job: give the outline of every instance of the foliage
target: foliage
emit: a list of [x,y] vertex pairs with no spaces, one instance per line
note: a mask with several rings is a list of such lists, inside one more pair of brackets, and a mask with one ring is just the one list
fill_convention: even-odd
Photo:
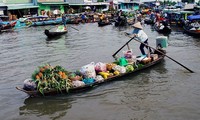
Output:
[[163,5],[175,5],[177,3],[175,1],[167,0],[162,1],[164,2],[160,2],[162,6]]
[[69,80],[67,75],[68,73],[63,67],[58,65],[54,67],[48,64],[47,64],[43,66],[39,66],[37,70],[36,69],[32,75],[32,79],[37,85],[37,89],[40,93],[44,95],[44,91],[55,90],[62,92],[63,89],[66,89],[67,92],[70,87],[71,87],[71,81]]

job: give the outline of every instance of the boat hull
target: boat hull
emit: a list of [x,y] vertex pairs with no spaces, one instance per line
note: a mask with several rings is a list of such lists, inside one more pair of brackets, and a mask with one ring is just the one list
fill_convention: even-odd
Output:
[[45,34],[48,38],[52,38],[60,36],[67,33],[69,31],[65,30],[67,31],[57,32],[52,32],[46,29],[44,32]]
[[150,19],[146,19],[145,18],[144,23],[147,24],[153,25],[154,23],[154,21]]
[[198,37],[200,36],[200,30],[190,30],[186,27],[184,25],[183,29],[184,27],[184,32],[189,35],[193,36]]
[[101,27],[108,25],[111,25],[113,23],[109,22],[107,23],[105,22],[98,22],[98,26]]
[[15,21],[16,22],[9,23],[5,25],[2,25],[1,29],[0,27],[0,32],[4,32],[9,31],[13,28],[14,28],[17,22]]
[[171,32],[171,28],[168,26],[164,26],[164,28],[160,29],[155,23],[154,28],[155,30],[160,33],[166,34],[170,34]]

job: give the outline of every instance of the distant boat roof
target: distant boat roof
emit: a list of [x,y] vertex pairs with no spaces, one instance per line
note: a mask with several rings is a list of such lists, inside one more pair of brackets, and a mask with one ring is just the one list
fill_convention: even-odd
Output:
[[184,6],[184,10],[193,9],[195,9],[193,8],[197,5],[195,4],[187,4]]
[[0,18],[8,18],[8,16],[2,15],[0,15]]
[[134,12],[134,10],[128,9],[118,9],[118,11],[122,10],[124,12]]
[[35,16],[33,17],[27,17],[30,18],[48,18],[48,16]]
[[192,21],[193,20],[200,20],[200,15],[190,15],[189,17],[188,15],[188,20]]

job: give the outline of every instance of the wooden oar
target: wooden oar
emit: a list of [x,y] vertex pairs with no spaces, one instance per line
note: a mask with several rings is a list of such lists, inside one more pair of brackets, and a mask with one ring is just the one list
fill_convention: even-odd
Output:
[[[193,73],[195,72],[191,70],[182,64],[170,57],[164,53],[155,48],[148,45],[136,39],[134,39],[134,40],[147,46],[155,50],[163,55],[167,57],[173,61],[180,65],[192,73]],[[131,39],[133,39],[132,37]],[[130,37],[130,36],[129,35],[129,37]]]
[[115,59],[115,55],[123,48],[127,45],[128,45],[128,43],[134,39],[134,37],[132,38],[127,42],[118,50],[112,55]]
[[71,26],[70,27],[72,28],[78,31],[79,31],[79,30]]

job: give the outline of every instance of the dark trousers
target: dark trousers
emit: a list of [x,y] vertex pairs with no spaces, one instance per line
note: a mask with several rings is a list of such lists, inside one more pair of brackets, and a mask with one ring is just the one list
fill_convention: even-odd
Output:
[[[152,52],[150,48],[147,46],[141,43],[140,46],[140,50],[143,55],[145,55],[144,47],[145,47],[149,50],[150,54]],[[148,38],[146,41],[143,42],[148,45]]]

